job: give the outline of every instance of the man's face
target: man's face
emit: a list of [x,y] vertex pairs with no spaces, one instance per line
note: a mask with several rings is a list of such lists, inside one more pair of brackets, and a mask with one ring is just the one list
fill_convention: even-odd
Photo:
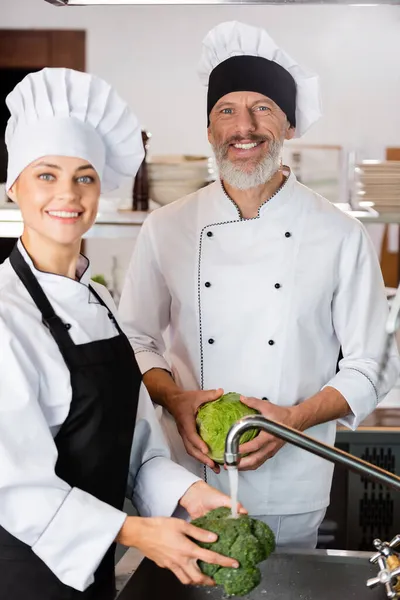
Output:
[[248,189],[269,181],[279,169],[283,143],[285,139],[291,139],[294,134],[294,130],[290,125],[284,112],[270,99],[256,92],[233,92],[221,98],[212,109],[210,116],[210,124],[208,130],[208,138],[213,148],[220,173],[222,179],[234,187],[241,189]]

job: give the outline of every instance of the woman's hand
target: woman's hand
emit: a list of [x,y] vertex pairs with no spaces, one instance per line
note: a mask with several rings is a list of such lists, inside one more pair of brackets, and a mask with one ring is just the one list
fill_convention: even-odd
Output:
[[[189,514],[192,519],[200,517],[212,510],[223,506],[231,508],[231,498],[218,490],[210,486],[203,481],[198,481],[191,486],[182,497],[179,502],[179,503]],[[243,514],[247,514],[246,509],[238,502],[238,513]]]
[[213,542],[217,540],[217,535],[194,526],[181,519],[169,518],[153,518],[127,517],[116,541],[126,546],[133,546],[137,548],[147,557],[152,560],[159,566],[171,570],[183,584],[205,585],[212,586],[216,584],[211,578],[204,575],[197,564],[198,559],[213,564],[217,564],[224,567],[235,568],[239,566],[236,560],[218,554],[209,550],[203,549],[189,538],[204,542]]

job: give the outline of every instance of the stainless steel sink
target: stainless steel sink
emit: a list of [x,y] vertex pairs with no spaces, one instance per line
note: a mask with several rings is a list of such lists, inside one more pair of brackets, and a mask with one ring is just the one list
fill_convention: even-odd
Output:
[[[378,568],[369,563],[370,553],[346,552],[325,550],[305,551],[298,550],[292,553],[277,552],[259,566],[263,575],[261,584],[245,598],[252,600],[384,600],[386,596],[382,587],[371,590],[366,587],[367,579],[376,576]],[[203,588],[182,585],[170,572],[145,559],[117,596],[118,600],[149,600],[166,597],[176,600],[221,600],[225,597],[221,588]]]

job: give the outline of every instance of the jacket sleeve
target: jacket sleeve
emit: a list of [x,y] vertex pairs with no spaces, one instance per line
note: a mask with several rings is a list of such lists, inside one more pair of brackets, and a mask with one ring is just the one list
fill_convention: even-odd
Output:
[[140,394],[135,433],[132,447],[128,483],[128,496],[141,516],[149,517],[154,516],[171,516],[177,507],[179,501],[191,485],[200,480],[200,479],[170,459],[170,453],[154,408],[146,388],[142,383]]
[[93,574],[124,523],[126,515],[78,488],[72,488],[55,474],[57,449],[50,429],[38,400],[39,394],[40,377],[23,347],[7,327],[5,322],[0,316],[0,525],[13,536],[31,547],[33,551],[63,583],[80,591],[85,590],[94,580]]
[[135,353],[138,364],[143,374],[153,368],[160,368],[170,371],[170,367],[164,355],[166,347],[163,337],[169,324],[170,318],[171,297],[165,280],[160,270],[154,242],[150,215],[145,222],[138,237],[125,281],[119,305],[119,313],[123,329],[128,337]]
[[389,358],[382,378],[379,382],[379,372],[386,340],[385,327],[388,315],[388,304],[380,266],[373,244],[361,223],[355,221],[354,228],[347,236],[343,245],[338,268],[338,285],[333,299],[332,312],[334,329],[341,345],[343,357],[339,364],[339,371],[327,385],[335,388],[344,396],[352,411],[349,416],[340,421],[353,430],[372,412],[395,384],[399,375],[400,365],[396,342],[392,341]]

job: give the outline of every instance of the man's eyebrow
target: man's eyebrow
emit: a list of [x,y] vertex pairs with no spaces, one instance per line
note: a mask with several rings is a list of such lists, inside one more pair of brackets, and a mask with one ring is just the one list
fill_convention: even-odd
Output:
[[218,103],[217,103],[214,108],[218,109],[224,107],[230,107],[235,106],[235,103],[227,101],[223,101]]

